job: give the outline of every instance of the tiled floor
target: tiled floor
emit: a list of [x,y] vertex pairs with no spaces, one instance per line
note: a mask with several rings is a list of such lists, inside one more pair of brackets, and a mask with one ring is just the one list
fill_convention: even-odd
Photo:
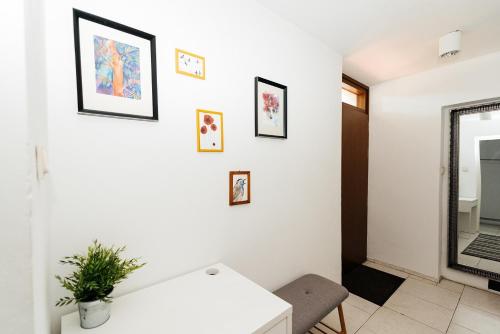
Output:
[[500,225],[488,224],[484,223],[480,223],[480,228],[479,228],[481,233],[485,233],[495,235],[500,235]]
[[[367,265],[407,279],[385,304],[381,307],[352,294],[343,304],[344,312],[348,334],[440,334],[444,333],[453,334],[500,334],[500,296],[489,292],[469,287],[447,280],[442,280],[439,284],[398,271],[375,263],[367,262]],[[340,329],[337,309],[325,318],[323,322],[334,328]],[[313,328],[310,332],[315,334],[334,333],[319,325],[321,331]]]
[[[478,236],[478,233],[473,233],[459,232],[458,249],[458,263],[477,268],[490,271],[496,272],[500,272],[500,262],[493,261],[472,256],[461,254],[464,249]],[[480,224],[480,233],[490,234],[495,235],[500,235],[500,226],[488,224]]]

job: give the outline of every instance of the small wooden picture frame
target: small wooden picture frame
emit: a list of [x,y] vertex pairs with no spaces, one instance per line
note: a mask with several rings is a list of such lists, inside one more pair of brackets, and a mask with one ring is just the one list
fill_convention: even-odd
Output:
[[198,152],[224,152],[224,144],[223,113],[221,112],[198,109],[196,112],[197,143],[197,148]]
[[244,204],[249,204],[251,200],[251,186],[250,171],[229,171],[229,206]]
[[187,51],[179,49],[175,49],[176,69],[176,73],[192,77],[198,79],[205,80],[205,58],[203,57]]

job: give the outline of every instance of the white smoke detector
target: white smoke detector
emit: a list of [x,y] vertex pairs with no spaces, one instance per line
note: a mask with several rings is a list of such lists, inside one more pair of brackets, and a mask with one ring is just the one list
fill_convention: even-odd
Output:
[[457,54],[461,49],[461,41],[462,33],[460,30],[456,30],[447,34],[443,36],[439,39],[439,56],[442,58],[446,58]]

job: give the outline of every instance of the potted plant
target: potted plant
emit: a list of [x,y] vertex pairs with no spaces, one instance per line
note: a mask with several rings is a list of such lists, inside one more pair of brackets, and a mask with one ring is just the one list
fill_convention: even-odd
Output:
[[64,277],[57,275],[56,278],[61,284],[65,288],[71,292],[73,296],[61,297],[55,306],[62,306],[70,304],[74,302],[78,304],[80,316],[80,324],[82,328],[94,328],[99,326],[106,322],[110,316],[110,305],[112,298],[110,295],[116,285],[128,277],[129,274],[145,265],[145,263],[139,263],[139,259],[121,259],[120,254],[125,250],[125,246],[117,248],[113,247],[104,247],[96,240],[88,248],[86,255],[75,255],[63,258],[59,263],[73,265],[76,269],[71,275]]

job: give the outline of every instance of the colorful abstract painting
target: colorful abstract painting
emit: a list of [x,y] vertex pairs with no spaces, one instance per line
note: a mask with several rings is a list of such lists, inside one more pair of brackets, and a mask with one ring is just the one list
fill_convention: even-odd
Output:
[[250,171],[231,171],[229,177],[229,204],[231,205],[246,204],[250,203]]
[[197,110],[197,128],[198,150],[200,152],[222,152],[224,147],[223,138],[223,116],[220,112],[201,110]]
[[141,99],[140,62],[140,48],[102,37],[94,35],[94,49],[96,82],[96,91],[97,93],[139,100]]
[[205,58],[189,52],[178,49],[176,49],[176,72],[181,74],[204,80],[205,78]]

